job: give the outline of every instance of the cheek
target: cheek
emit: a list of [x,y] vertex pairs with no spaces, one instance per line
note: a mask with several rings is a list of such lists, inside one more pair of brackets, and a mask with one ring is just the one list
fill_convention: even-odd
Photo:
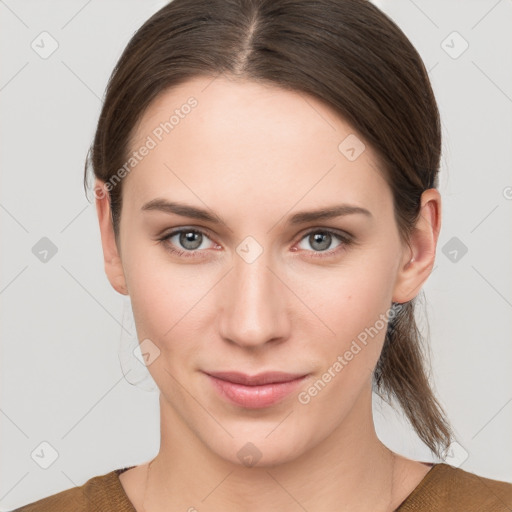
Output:
[[[344,354],[348,349],[358,353],[357,357],[359,364],[372,366],[378,359],[387,328],[387,320],[393,292],[394,274],[397,262],[392,247],[382,247],[378,250],[361,251],[355,258],[346,259],[346,263],[323,273],[319,273],[303,281],[301,287],[304,300],[323,322],[315,321],[315,325],[325,333],[324,356],[334,361],[339,354]],[[353,342],[365,349],[360,352]]]
[[[315,344],[314,357],[320,364],[321,369],[317,379],[309,388],[304,390],[302,397],[320,415],[324,414],[327,422],[331,421],[333,426],[342,420],[356,401],[362,391],[371,381],[374,369],[380,356],[387,329],[392,285],[389,276],[389,266],[384,264],[370,267],[356,265],[348,272],[338,272],[336,285],[330,284],[328,296],[319,294],[316,297],[318,305],[323,305],[318,309],[320,318],[336,333],[322,338],[320,343]],[[310,323],[310,339],[314,339],[313,323]],[[325,415],[325,407],[332,411],[332,415]],[[373,272],[368,272],[367,268],[372,268]]]
[[201,301],[218,278],[213,270],[205,267],[201,271],[197,265],[178,264],[172,261],[163,248],[148,245],[144,248],[140,246],[126,251],[127,257],[124,263],[126,277],[139,339],[150,338],[160,345],[164,345],[169,340],[176,336],[184,326],[189,325],[194,318],[201,318],[201,309],[205,307],[206,301]]
[[[198,344],[202,339],[201,335],[204,331],[197,321],[202,317],[201,310],[204,305],[200,300],[208,291],[207,285],[200,288],[196,285],[202,281],[193,279],[191,274],[184,272],[178,266],[169,264],[162,265],[155,262],[149,263],[149,255],[144,256],[139,250],[138,259],[134,258],[128,267],[127,278],[137,335],[140,342],[146,339],[151,340],[159,350],[158,355],[147,369],[160,390],[164,390],[171,386],[177,393],[181,393],[180,386],[175,386],[170,376],[176,376],[187,362],[192,360],[198,349]],[[182,396],[181,401],[186,402],[186,396]],[[144,261],[144,265],[136,263]]]

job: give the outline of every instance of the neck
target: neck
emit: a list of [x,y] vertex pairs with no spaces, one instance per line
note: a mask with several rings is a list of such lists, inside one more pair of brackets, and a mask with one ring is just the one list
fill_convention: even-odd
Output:
[[391,451],[382,444],[375,433],[371,407],[371,390],[368,395],[361,397],[339,427],[326,438],[320,440],[313,448],[298,454],[290,454],[290,460],[274,465],[247,467],[221,458],[204,444],[186,424],[167,401],[160,394],[161,418],[161,449],[148,468],[142,510],[154,512],[169,510],[199,510],[206,506],[210,510],[261,512],[273,509],[296,512],[298,505],[307,510],[349,510],[353,512],[372,510],[386,512],[394,509],[395,459]]

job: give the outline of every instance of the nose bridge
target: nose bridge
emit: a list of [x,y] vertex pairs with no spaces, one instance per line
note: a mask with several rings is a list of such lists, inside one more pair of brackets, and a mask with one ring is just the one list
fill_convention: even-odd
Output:
[[253,237],[248,237],[238,245],[234,256],[233,269],[230,273],[224,291],[226,299],[223,303],[221,324],[223,337],[243,346],[254,346],[265,343],[270,340],[285,336],[285,328],[287,324],[286,301],[280,281],[269,268],[273,267],[271,250],[265,250]]

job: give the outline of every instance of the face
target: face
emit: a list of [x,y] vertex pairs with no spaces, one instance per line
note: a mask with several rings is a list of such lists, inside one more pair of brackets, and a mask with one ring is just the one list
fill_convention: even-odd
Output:
[[[231,81],[226,78],[197,78],[165,93],[150,105],[136,128],[130,147],[141,156],[124,179],[119,246],[119,270],[132,302],[138,338],[152,348],[149,370],[161,392],[161,402],[173,419],[222,458],[239,464],[249,441],[258,448],[260,464],[275,464],[293,459],[345,427],[357,411],[368,408],[372,374],[382,348],[391,301],[399,301],[400,271],[411,256],[409,248],[401,243],[393,211],[393,199],[370,146],[326,105],[310,96],[250,82]],[[235,403],[221,393],[207,373],[234,371],[254,375],[273,370],[305,376],[276,401]],[[337,216],[312,217],[298,213],[340,209]],[[186,207],[201,210],[212,218],[187,213]],[[268,392],[278,393],[287,386],[278,385]],[[173,127],[165,124],[174,112]],[[168,203],[180,203],[180,211]]]

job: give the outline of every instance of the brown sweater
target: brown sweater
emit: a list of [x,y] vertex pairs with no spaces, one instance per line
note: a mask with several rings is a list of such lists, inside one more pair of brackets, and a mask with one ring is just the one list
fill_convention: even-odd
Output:
[[[439,463],[434,465],[413,491],[395,511],[398,512],[512,512],[512,483],[484,478],[444,463]],[[12,512],[136,512],[119,480],[119,474],[135,466],[131,466],[114,470],[104,475],[93,477],[81,486],[65,490],[17,509]]]

